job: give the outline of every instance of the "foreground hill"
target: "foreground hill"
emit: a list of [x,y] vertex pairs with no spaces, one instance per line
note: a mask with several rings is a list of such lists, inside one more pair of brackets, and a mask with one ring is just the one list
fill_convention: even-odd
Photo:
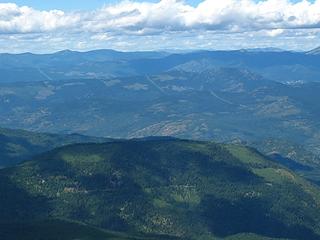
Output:
[[106,141],[106,139],[91,137],[84,136],[76,134],[70,135],[60,135],[54,134],[38,133],[26,131],[0,128],[0,168],[14,165],[35,155],[61,146],[74,143],[91,142],[99,142]]
[[[11,240],[58,240],[75,240],[73,239],[82,240],[187,240],[189,239],[165,235],[143,234],[137,234],[123,233],[103,230],[95,227],[91,227],[85,224],[77,222],[54,219],[38,221],[33,222],[11,224],[0,224],[1,231],[0,234],[0,239]],[[240,234],[233,236],[225,238],[229,240],[282,240],[278,238],[263,237],[255,234]]]
[[149,234],[163,234],[178,237],[182,239],[213,239],[217,237],[225,239],[263,239],[262,237],[293,239],[320,239],[320,190],[280,165],[274,163],[254,150],[236,145],[224,145],[207,142],[188,141],[172,139],[155,139],[123,141],[99,144],[81,144],[68,146],[53,150],[19,166],[0,170],[0,192],[6,192],[0,198],[0,224],[18,225],[21,221],[26,222],[51,218],[75,220],[98,227],[115,231]]
[[54,219],[52,220],[48,220],[31,222],[15,224],[0,224],[1,231],[0,234],[0,239],[13,240],[58,240],[69,240],[73,239],[82,240],[174,240],[178,238],[166,236],[136,236],[120,233],[107,231],[100,229],[88,226],[78,222],[74,222]]

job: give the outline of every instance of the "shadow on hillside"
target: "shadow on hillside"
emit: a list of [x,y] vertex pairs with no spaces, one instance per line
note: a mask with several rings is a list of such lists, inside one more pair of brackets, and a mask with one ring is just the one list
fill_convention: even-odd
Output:
[[278,219],[269,211],[268,204],[256,199],[242,199],[241,201],[231,202],[224,199],[218,199],[210,195],[204,198],[201,203],[201,212],[211,232],[220,237],[225,237],[241,233],[253,233],[269,237],[280,238],[287,238],[299,240],[309,239],[310,240],[319,240],[320,236],[315,234],[312,230],[304,226],[295,225],[290,227],[286,225]]
[[275,153],[270,155],[269,154],[269,158],[273,161],[277,163],[279,163],[294,171],[312,171],[313,169],[312,167],[299,163],[292,159],[287,157],[285,157],[279,154]]
[[1,164],[5,166],[13,166],[18,163],[27,159],[33,155],[45,150],[47,149],[41,149],[41,147],[30,144],[30,142],[24,139],[17,137],[9,137],[0,134],[0,154]]
[[11,182],[9,178],[5,175],[0,174],[0,222],[7,222],[22,221],[33,220],[39,218],[46,217],[49,213],[51,209],[47,200],[45,197],[40,197],[32,196],[24,190],[18,187],[15,183]]
[[206,175],[207,176],[214,176],[219,179],[222,180],[229,182],[235,183],[246,184],[257,184],[262,182],[261,178],[253,173],[249,170],[246,167],[242,166],[233,165],[227,162],[218,161],[216,162],[212,162],[208,161],[207,163],[202,165],[201,167],[202,173]]

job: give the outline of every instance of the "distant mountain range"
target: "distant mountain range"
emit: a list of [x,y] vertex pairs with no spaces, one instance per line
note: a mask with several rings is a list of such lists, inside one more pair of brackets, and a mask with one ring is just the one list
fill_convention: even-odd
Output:
[[82,78],[87,78],[104,79],[112,77],[124,77],[136,75],[157,74],[190,62],[206,62],[206,68],[225,67],[231,67],[247,69],[271,80],[282,82],[302,81],[304,82],[319,81],[320,77],[320,56],[316,54],[316,50],[307,53],[297,52],[282,51],[278,49],[247,49],[249,50],[227,51],[199,51],[183,53],[151,52],[119,52],[111,50],[98,50],[87,52],[75,52],[67,50],[51,54],[46,54],[38,55],[29,53],[21,54],[0,54],[0,66],[1,82],[51,81]]
[[285,52],[287,51],[279,48],[268,47],[266,48],[253,48],[241,49],[241,51],[248,52]]
[[285,84],[269,80],[259,75],[245,69],[229,68],[209,68],[205,66],[203,62],[191,62],[177,66],[169,71],[154,75],[147,75],[132,77],[121,77],[106,79],[80,79],[57,81],[49,81],[0,83],[0,121],[2,126],[8,128],[18,128],[41,132],[62,133],[77,133],[94,136],[116,138],[140,137],[161,135],[195,139],[214,139],[220,141],[238,140],[253,142],[261,141],[271,138],[277,138],[301,144],[316,154],[320,154],[319,143],[320,134],[318,129],[320,116],[319,97],[320,83],[297,83]]

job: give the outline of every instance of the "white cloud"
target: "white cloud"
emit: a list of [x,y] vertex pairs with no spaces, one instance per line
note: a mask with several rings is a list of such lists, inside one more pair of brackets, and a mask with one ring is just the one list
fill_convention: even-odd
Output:
[[[248,38],[253,35],[260,38],[263,31],[265,37],[276,38],[286,34],[297,32],[315,30],[320,29],[320,0],[312,1],[302,0],[295,3],[288,0],[266,0],[262,1],[248,0],[204,0],[199,5],[194,7],[181,0],[163,0],[156,3],[128,1],[123,1],[117,4],[107,5],[94,11],[72,12],[66,12],[59,10],[42,11],[26,6],[20,6],[10,3],[0,3],[0,40],[10,39],[3,36],[24,35],[18,38],[21,43],[29,34],[31,38],[41,35],[38,39],[64,39],[72,44],[72,39],[81,39],[73,43],[75,47],[84,48],[89,43],[79,46],[79,42],[88,42],[92,41],[105,42],[121,39],[118,44],[131,46],[135,43],[122,44],[128,40],[137,39],[132,36],[160,36],[173,37],[186,35],[195,37],[199,43],[203,40],[197,36],[211,36],[225,34],[234,36],[247,33]],[[194,38],[187,41],[194,42]],[[207,45],[214,45],[208,41]]]
[[274,30],[267,31],[267,35],[271,37],[275,37],[280,35],[285,32],[284,31],[283,29],[272,29]]
[[105,33],[97,33],[99,34],[92,35],[91,38],[92,40],[103,41],[112,40],[110,39],[114,38]]
[[94,31],[109,31],[118,30],[133,32],[142,31],[148,29],[147,33],[150,33],[152,28],[155,31],[179,31],[201,29],[216,31],[252,31],[266,29],[272,30],[277,29],[308,28],[316,28],[320,27],[320,0],[316,0],[313,4],[305,0],[295,3],[285,0],[267,0],[258,2],[251,0],[205,0],[196,7],[188,6],[184,1],[170,0],[163,0],[157,3],[153,3],[125,1],[116,5],[110,5],[96,11],[93,17],[90,18],[87,24],[84,24],[85,28]]
[[67,28],[74,30],[74,31],[83,30],[91,32],[108,32],[117,31],[142,32],[151,33],[150,29],[165,31],[179,31],[199,29],[231,31],[247,31],[267,29],[320,28],[320,0],[316,0],[314,3],[304,0],[297,3],[293,3],[287,0],[268,0],[257,2],[250,0],[206,0],[195,7],[188,5],[183,1],[173,0],[163,0],[157,3],[144,2],[124,1],[118,4],[105,6],[95,11],[81,12],[71,12],[67,13],[59,10],[41,11],[25,6],[20,7],[14,4],[0,4],[0,29],[1,33],[18,33],[41,32],[55,31]]
[[2,4],[0,2],[0,33],[5,34],[22,33],[43,32],[47,32],[66,28],[75,27],[80,23],[81,15],[77,14],[67,14],[62,11],[57,10],[45,11],[38,11],[30,7],[24,6],[20,7],[15,4],[8,3]]

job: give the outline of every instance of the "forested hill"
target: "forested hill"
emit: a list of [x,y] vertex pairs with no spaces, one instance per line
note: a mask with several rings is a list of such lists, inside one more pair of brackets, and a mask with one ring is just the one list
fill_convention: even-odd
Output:
[[301,240],[311,240],[320,239],[320,190],[284,167],[273,162],[253,149],[237,145],[227,145],[207,142],[152,138],[151,139],[124,141],[96,144],[78,144],[64,147],[50,151],[18,166],[0,171],[0,191],[7,194],[0,196],[0,221],[2,225],[9,224],[15,226],[25,222],[56,218],[80,222],[104,229],[129,233],[167,235],[185,239],[250,239],[277,238]]
[[14,165],[20,162],[38,154],[61,146],[74,143],[91,142],[100,142],[107,141],[107,139],[92,137],[76,134],[70,134],[68,135],[64,134],[60,134],[37,133],[28,131],[0,128],[0,168]]

